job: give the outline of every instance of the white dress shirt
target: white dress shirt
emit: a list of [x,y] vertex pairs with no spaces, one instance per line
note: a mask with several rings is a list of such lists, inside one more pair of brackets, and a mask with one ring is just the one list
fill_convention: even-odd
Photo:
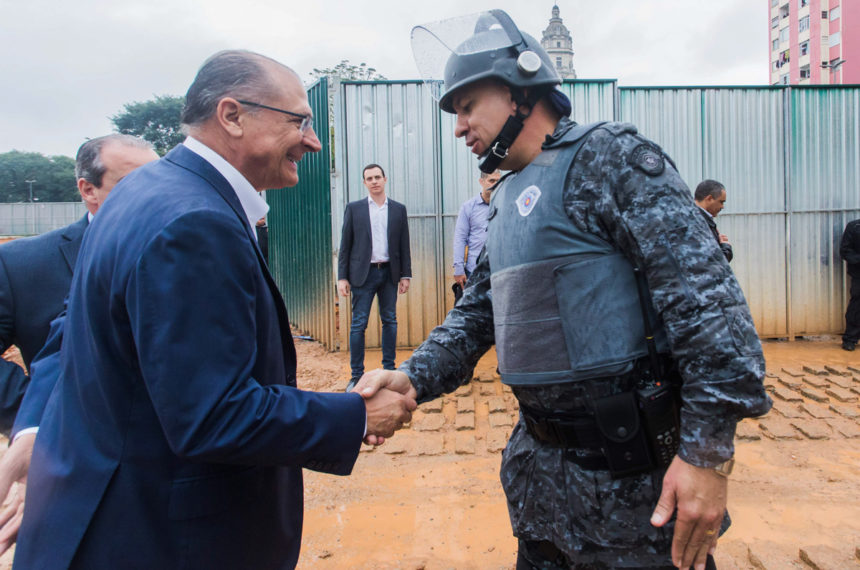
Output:
[[379,207],[370,195],[368,201],[372,239],[372,244],[371,263],[383,263],[389,261],[388,240],[388,198],[386,197],[384,203]]
[[189,136],[183,143],[185,147],[201,157],[212,165],[228,182],[235,192],[238,198],[252,230],[251,234],[256,240],[256,233],[255,228],[256,222],[265,216],[269,210],[268,204],[262,199],[257,191],[238,170],[217,153],[199,141]]

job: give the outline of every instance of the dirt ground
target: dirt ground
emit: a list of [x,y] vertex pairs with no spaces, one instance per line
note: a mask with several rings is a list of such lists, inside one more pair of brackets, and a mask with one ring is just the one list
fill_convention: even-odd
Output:
[[[494,376],[495,354],[491,352],[479,364],[474,382],[453,394],[419,407],[410,426],[376,449],[365,446],[350,478],[305,471],[305,523],[299,568],[328,569],[359,568],[402,569],[514,569],[516,542],[511,533],[505,501],[499,481],[500,452],[517,417],[516,400]],[[755,568],[779,569],[808,568],[830,570],[860,567],[860,356],[840,350],[837,336],[810,341],[765,342],[769,386],[776,408],[767,417],[742,422],[738,429],[735,471],[729,482],[729,506],[734,524],[721,541],[716,556],[720,570]],[[298,341],[299,385],[306,390],[335,391],[342,389],[349,376],[348,354],[327,352],[315,342]],[[380,352],[368,351],[368,369],[379,365]],[[0,560],[0,569],[8,567],[9,553]],[[410,352],[399,351],[398,363]]]

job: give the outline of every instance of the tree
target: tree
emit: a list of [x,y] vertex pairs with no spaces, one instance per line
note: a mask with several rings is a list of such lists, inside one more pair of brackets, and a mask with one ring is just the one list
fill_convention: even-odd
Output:
[[311,74],[315,79],[325,76],[336,77],[345,80],[385,80],[386,78],[382,75],[373,67],[369,67],[363,62],[358,65],[350,64],[348,59],[344,59],[334,67],[321,69],[314,68]]
[[74,170],[75,162],[72,158],[64,156],[47,156],[34,152],[13,151],[0,154],[0,202],[29,202],[31,198],[31,187],[33,201],[44,202],[69,202],[81,200],[77,188]]
[[128,103],[124,105],[124,110],[110,119],[119,133],[138,136],[153,144],[157,153],[162,156],[171,149],[184,140],[180,125],[181,112],[185,102],[184,96],[160,95],[149,101]]

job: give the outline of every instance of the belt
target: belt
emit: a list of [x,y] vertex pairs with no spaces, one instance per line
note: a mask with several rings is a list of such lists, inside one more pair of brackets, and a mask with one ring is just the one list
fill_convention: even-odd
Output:
[[371,262],[370,266],[373,268],[379,269],[386,268],[389,266],[389,262]]
[[[602,453],[602,439],[595,420],[593,416],[579,415],[545,415],[530,409],[520,403],[520,410],[522,414],[526,430],[533,438],[543,443],[554,447],[592,451]],[[580,457],[573,455],[568,455],[566,459],[588,470],[604,470],[609,467],[604,456]]]

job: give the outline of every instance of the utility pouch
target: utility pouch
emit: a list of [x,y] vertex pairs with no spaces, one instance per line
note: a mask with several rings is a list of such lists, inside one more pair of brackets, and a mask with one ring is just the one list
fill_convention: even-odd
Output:
[[647,438],[650,451],[656,466],[662,468],[668,467],[678,450],[680,442],[680,425],[678,399],[675,389],[670,383],[636,390],[636,394],[641,415],[641,419]]
[[613,478],[620,478],[652,470],[656,467],[650,456],[645,431],[641,424],[636,392],[630,391],[594,400],[595,419],[602,441],[604,455],[607,461],[610,473]]

